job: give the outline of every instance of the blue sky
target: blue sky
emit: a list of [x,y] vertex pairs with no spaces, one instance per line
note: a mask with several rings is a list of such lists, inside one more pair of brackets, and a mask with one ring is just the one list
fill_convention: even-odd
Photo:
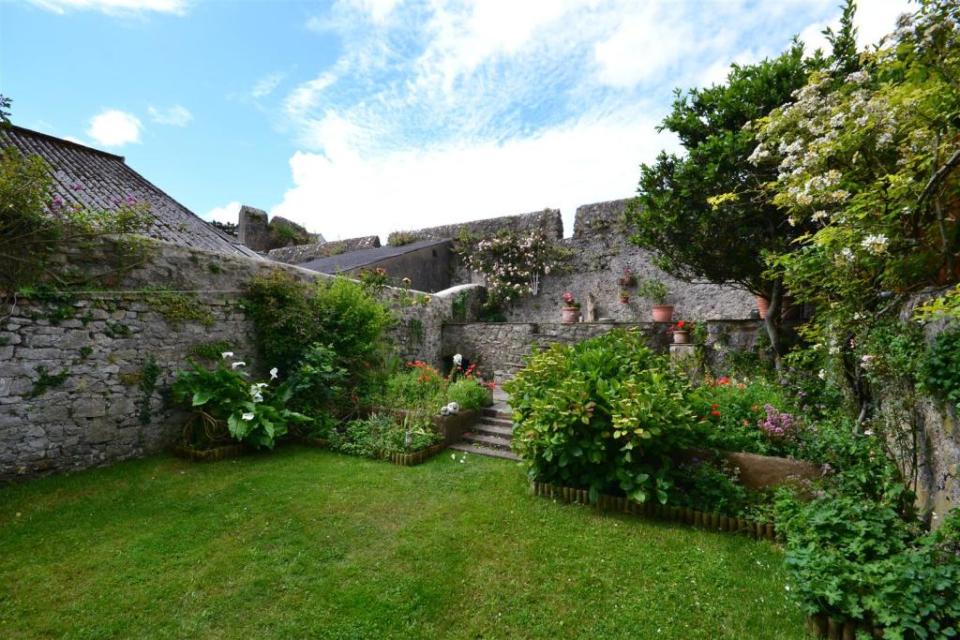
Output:
[[[582,0],[344,0],[333,2],[162,0],[0,0],[0,93],[13,98],[14,123],[124,155],[131,166],[200,215],[234,221],[241,202],[296,220],[332,239],[559,207],[569,234],[576,205],[632,195],[640,164],[675,142],[654,128],[669,108],[673,88],[699,86],[722,80],[731,62],[749,62],[779,53],[796,33],[813,46],[823,43],[819,31],[837,19],[839,0],[700,1]],[[910,7],[905,0],[862,0],[858,22],[863,45],[892,30],[896,16]]]

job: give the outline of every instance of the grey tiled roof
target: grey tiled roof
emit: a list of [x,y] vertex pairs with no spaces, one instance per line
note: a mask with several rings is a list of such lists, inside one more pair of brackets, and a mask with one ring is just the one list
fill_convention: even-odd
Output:
[[239,244],[237,240],[214,228],[128,166],[123,157],[17,126],[0,127],[0,148],[16,147],[25,155],[39,155],[49,166],[53,179],[52,192],[67,204],[78,204],[98,210],[114,210],[121,202],[131,199],[149,204],[154,221],[146,235],[182,246],[233,255],[258,256],[255,252]]
[[333,256],[315,259],[298,265],[303,268],[327,274],[336,274],[375,264],[383,260],[429,247],[447,243],[450,240],[424,240],[400,246],[387,246],[357,250]]

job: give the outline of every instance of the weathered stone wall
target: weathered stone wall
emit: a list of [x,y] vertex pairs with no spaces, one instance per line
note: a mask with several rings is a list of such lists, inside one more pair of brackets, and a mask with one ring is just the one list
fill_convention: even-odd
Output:
[[544,231],[549,238],[560,239],[564,235],[560,210],[546,209],[539,212],[500,217],[409,231],[396,232],[390,235],[389,244],[396,244],[399,237],[403,238],[406,243],[429,239],[457,239],[464,233],[479,238],[491,237],[502,231],[523,232],[540,229]]
[[708,283],[684,283],[670,276],[654,266],[653,255],[629,242],[629,229],[624,216],[627,199],[578,207],[573,237],[562,242],[571,252],[571,257],[564,270],[541,277],[538,295],[521,299],[506,310],[506,320],[520,322],[554,322],[559,320],[563,292],[571,292],[580,303],[585,314],[589,296],[593,296],[597,310],[597,318],[607,318],[619,322],[644,322],[650,320],[653,302],[639,297],[634,287],[626,304],[620,301],[621,288],[617,281],[629,267],[639,279],[654,279],[664,281],[670,292],[666,303],[675,305],[674,318],[687,320],[750,319],[755,310],[755,300],[749,293],[732,287],[721,287]]
[[[651,348],[665,352],[670,344],[669,323],[575,323],[567,324],[552,322],[516,323],[448,323],[443,326],[441,355],[445,362],[455,353],[461,354],[486,372],[492,372],[497,382],[506,379],[521,368],[534,347],[542,348],[554,343],[573,344],[605,333],[614,329],[636,329],[648,336]],[[708,323],[707,348],[712,352],[734,349],[753,349],[762,324],[757,321],[718,321]]]
[[267,256],[271,259],[288,264],[300,264],[318,258],[328,257],[362,249],[373,248],[379,248],[381,244],[378,236],[366,236],[362,237],[335,241],[314,243],[273,249],[267,252]]
[[[148,260],[125,275],[121,291],[79,293],[53,301],[20,298],[15,306],[0,308],[0,478],[51,471],[78,469],[159,451],[171,443],[182,426],[184,415],[169,402],[168,391],[175,372],[185,367],[187,357],[199,346],[225,340],[237,355],[254,364],[253,326],[239,306],[243,287],[252,277],[278,268],[307,282],[329,276],[262,260],[227,257],[152,241]],[[398,319],[389,342],[399,356],[441,365],[441,326],[451,316],[457,295],[472,300],[481,294],[476,286],[439,293],[417,303],[418,292],[384,288],[382,298]],[[64,259],[71,265],[93,274],[103,269],[103,254],[115,250],[110,242]],[[161,298],[174,290],[187,296],[198,318],[179,322]],[[139,387],[145,365],[152,358],[162,371],[149,399]],[[153,414],[147,422],[141,418],[145,401]]]
[[[938,526],[942,515],[960,504],[960,419],[955,406],[936,398],[917,393],[914,389],[894,388],[878,389],[879,402],[878,413],[882,419],[898,423],[901,428],[908,428],[911,424],[916,427],[917,442],[916,447],[918,469],[917,486],[918,506],[922,511],[938,515],[930,520],[933,527]],[[901,319],[904,323],[912,322],[912,313],[916,306],[942,292],[937,291],[918,295],[909,301],[902,310]],[[925,324],[924,333],[927,344],[932,344],[947,327],[946,319]],[[911,450],[899,449],[895,439],[891,439],[891,448],[899,453],[902,468],[908,469],[913,458]]]

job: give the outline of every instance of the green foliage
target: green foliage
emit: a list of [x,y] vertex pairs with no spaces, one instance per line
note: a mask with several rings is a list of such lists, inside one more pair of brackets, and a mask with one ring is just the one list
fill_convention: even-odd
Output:
[[701,429],[707,446],[726,451],[742,451],[768,455],[794,455],[798,454],[796,434],[783,438],[772,437],[760,426],[767,415],[765,407],[770,406],[783,411],[790,407],[790,403],[782,386],[760,377],[744,382],[738,382],[722,376],[715,381],[700,386],[688,395],[688,402],[695,416],[699,416]]
[[115,321],[107,320],[104,327],[104,334],[111,338],[117,339],[126,338],[133,334],[129,326],[123,323]]
[[374,269],[363,269],[359,272],[358,279],[363,286],[375,293],[378,292],[388,285],[388,276],[385,269],[379,267]]
[[798,44],[779,57],[752,65],[733,65],[726,83],[683,93],[677,91],[672,110],[659,127],[677,134],[686,154],[661,154],[653,165],[642,165],[637,199],[630,204],[627,214],[635,230],[632,241],[656,252],[658,264],[668,272],[684,280],[703,278],[716,283],[735,282],[756,293],[769,295],[770,288],[763,256],[768,251],[783,251],[803,230],[789,226],[785,217],[761,188],[776,177],[775,168],[754,166],[748,159],[756,145],[756,134],[748,125],[791,99],[792,92],[804,85],[808,73],[817,63],[803,58],[802,46]]
[[353,420],[347,423],[343,429],[330,434],[330,446],[333,450],[352,455],[379,458],[394,453],[408,453],[422,450],[440,442],[440,436],[433,428],[429,420],[407,418],[400,424],[391,415],[373,414],[369,418],[361,420]]
[[602,493],[619,492],[641,503],[652,497],[665,504],[671,486],[672,454],[693,444],[694,418],[683,399],[690,386],[684,377],[670,367],[669,361],[647,349],[645,337],[636,332],[615,331],[573,346],[555,345],[532,356],[526,367],[504,386],[515,414],[514,450],[528,462],[532,477],[564,486],[589,487],[592,501]]
[[359,284],[343,278],[321,280],[312,285],[303,283],[278,270],[266,276],[255,278],[246,291],[245,307],[254,324],[258,350],[263,361],[277,367],[284,373],[294,370],[306,351],[314,344],[330,345],[337,354],[337,365],[349,372],[352,384],[356,386],[381,360],[385,349],[384,332],[394,323],[389,311]]
[[145,301],[152,310],[162,316],[171,326],[178,327],[187,322],[195,322],[206,327],[212,326],[215,320],[213,314],[207,306],[192,292],[182,292],[160,287],[145,287]]
[[[173,388],[173,396],[176,401],[188,405],[208,422],[213,422],[221,426],[225,424],[230,436],[257,448],[273,448],[278,438],[287,433],[290,423],[309,423],[311,418],[285,408],[290,399],[289,390],[283,388],[271,389],[269,383],[249,383],[246,374],[242,371],[243,363],[234,362],[229,366],[222,360],[215,369],[210,370],[196,363],[191,363],[191,369],[178,371]],[[209,430],[189,428],[193,423],[189,423],[183,438],[191,445],[210,446],[212,438]]]
[[426,415],[436,415],[441,407],[447,403],[447,382],[437,370],[422,361],[407,362],[403,369],[394,373],[387,379],[382,400],[386,407],[415,410]]
[[930,348],[929,354],[924,364],[922,373],[925,386],[935,392],[944,400],[960,410],[960,327],[955,327],[939,334]]
[[151,400],[161,373],[161,370],[153,355],[148,355],[140,373],[139,388],[141,393],[141,397],[138,403],[138,416],[141,424],[147,425],[151,422],[152,418]]
[[398,231],[388,234],[388,244],[391,246],[397,247],[411,244],[417,241],[416,236],[409,232],[401,231]]
[[750,495],[744,486],[738,483],[737,471],[736,467],[717,461],[696,458],[681,464],[676,475],[677,484],[673,493],[677,504],[708,512],[715,512],[731,515],[742,515],[750,504]]
[[452,319],[456,321],[466,321],[467,315],[467,307],[469,299],[469,295],[466,291],[456,294],[454,297],[451,304],[451,311]]
[[447,400],[450,402],[457,402],[462,410],[478,410],[490,404],[490,390],[475,378],[461,378],[450,384],[447,390]]
[[190,348],[191,355],[206,361],[215,362],[223,359],[221,354],[232,351],[231,342],[224,340],[197,343]]
[[51,181],[49,168],[38,155],[24,156],[14,147],[7,147],[0,152],[0,230],[0,292],[13,293],[23,288],[43,283],[53,284],[61,288],[74,285],[79,278],[66,272],[55,259],[65,246],[80,246],[95,238],[118,235],[115,250],[108,255],[121,272],[123,260],[143,250],[142,243],[122,235],[141,233],[149,225],[148,205],[131,201],[119,203],[113,210],[92,211],[77,205],[68,205],[58,196],[51,196]]
[[[306,414],[323,423],[318,429],[324,430],[334,422],[334,418],[344,415],[347,405],[346,398],[348,371],[338,364],[338,356],[331,345],[313,344],[301,358],[299,364],[285,383],[291,398],[291,406],[299,412]],[[314,431],[318,428],[315,422]]]
[[665,304],[669,292],[667,286],[662,281],[654,279],[642,279],[637,287],[637,292],[640,297],[651,300],[654,304],[661,305]]
[[792,575],[793,595],[809,614],[826,613],[839,620],[867,621],[884,627],[884,638],[956,638],[960,615],[960,538],[955,527],[960,520],[960,511],[954,509],[939,532],[916,536],[917,524],[902,519],[892,504],[864,499],[856,494],[824,495],[808,503],[785,494],[778,502],[778,526],[787,536],[786,563]]
[[69,371],[64,369],[55,374],[51,374],[42,364],[36,368],[37,377],[32,388],[28,394],[28,398],[34,398],[44,394],[50,389],[59,386],[64,383],[69,376]]

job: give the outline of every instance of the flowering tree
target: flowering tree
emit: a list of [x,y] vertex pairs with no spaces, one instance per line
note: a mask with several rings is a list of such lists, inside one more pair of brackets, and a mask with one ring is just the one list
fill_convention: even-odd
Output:
[[767,330],[776,354],[780,354],[779,320],[783,288],[780,279],[767,273],[764,254],[788,250],[791,240],[805,232],[804,227],[792,226],[764,186],[777,178],[776,166],[748,160],[758,143],[751,123],[789,100],[793,92],[805,84],[809,72],[825,65],[822,56],[804,59],[802,44],[798,43],[775,59],[745,66],[734,65],[725,84],[692,90],[684,96],[677,92],[672,111],[659,127],[676,133],[686,152],[683,156],[661,153],[654,165],[642,165],[637,197],[627,211],[636,229],[632,241],[657,253],[659,267],[683,280],[705,279],[717,283],[736,283],[771,302],[767,318]]
[[898,30],[876,51],[861,53],[862,69],[842,75],[819,72],[789,102],[758,123],[760,143],[750,156],[754,165],[776,171],[769,188],[774,204],[786,213],[791,228],[803,230],[795,239],[794,250],[772,257],[769,264],[796,296],[817,305],[818,317],[809,334],[816,344],[827,344],[843,363],[843,370],[861,406],[863,419],[871,403],[864,373],[873,358],[858,357],[854,348],[870,325],[896,309],[903,294],[930,284],[947,284],[958,280],[960,197],[960,46],[960,7],[955,0],[926,0],[915,14],[901,19]]
[[533,293],[536,279],[559,268],[568,255],[567,251],[557,245],[540,230],[535,230],[522,234],[504,230],[493,237],[474,242],[461,242],[458,251],[463,257],[467,268],[484,276],[487,289],[486,307],[490,310],[498,309],[514,300]]

